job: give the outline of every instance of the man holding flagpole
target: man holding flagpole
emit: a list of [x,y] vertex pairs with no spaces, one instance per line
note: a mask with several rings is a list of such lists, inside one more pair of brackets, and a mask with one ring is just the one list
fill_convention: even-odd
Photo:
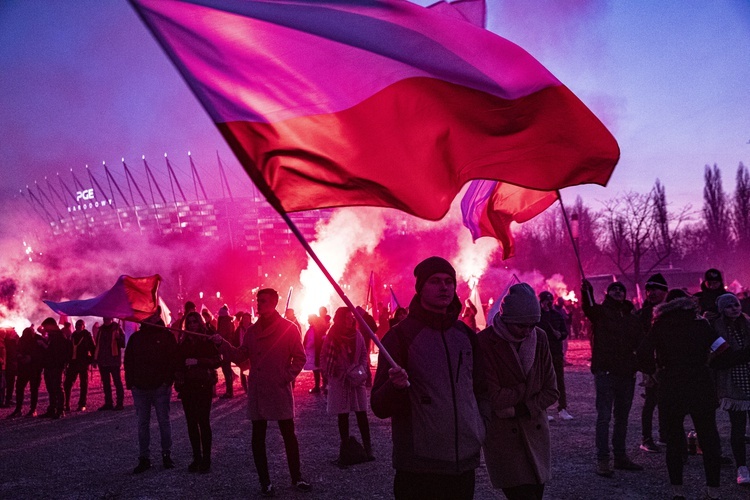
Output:
[[371,397],[372,410],[380,419],[391,418],[393,446],[394,495],[397,500],[423,498],[453,500],[474,498],[475,470],[479,465],[480,450],[484,435],[484,426],[478,407],[477,395],[482,389],[477,340],[476,335],[457,319],[462,306],[456,294],[456,272],[449,262],[439,257],[430,257],[417,265],[414,271],[417,292],[410,305],[408,317],[389,330],[383,339],[383,345],[401,368],[391,368],[381,352]]

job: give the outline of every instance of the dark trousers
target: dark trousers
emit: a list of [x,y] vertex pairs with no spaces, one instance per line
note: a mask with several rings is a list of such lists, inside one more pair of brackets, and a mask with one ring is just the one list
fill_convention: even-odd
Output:
[[210,424],[210,414],[212,402],[213,390],[213,386],[209,386],[204,388],[187,389],[181,392],[181,399],[187,425],[188,434],[193,454],[194,459],[209,462],[211,457],[212,437],[212,432]]
[[474,498],[475,480],[475,471],[471,470],[458,475],[415,473],[397,469],[394,481],[394,499],[399,500],[470,500]]
[[[684,419],[687,414],[691,416],[703,454],[704,471],[707,485],[713,487],[718,487],[720,478],[720,440],[716,424],[715,409],[696,409],[688,412],[683,408],[673,408],[669,405],[661,404],[659,410],[663,415],[664,426],[661,431],[665,433],[667,446],[666,455],[667,467],[671,485],[682,485],[685,450]],[[743,445],[744,443],[744,428],[743,430]]]
[[15,390],[15,384],[17,373],[15,369],[5,369],[5,380],[6,384],[4,404],[9,405],[13,397],[13,393]]
[[77,378],[80,378],[80,392],[78,406],[83,407],[87,405],[88,379],[88,365],[84,364],[73,364],[71,363],[66,370],[64,383],[65,407],[69,409],[72,388]]
[[124,398],[124,391],[119,366],[115,367],[109,367],[99,366],[99,370],[102,382],[105,405],[112,406],[113,402],[111,385],[114,384],[116,393],[116,405],[122,405]]
[[63,411],[64,400],[63,389],[63,368],[44,368],[44,378],[45,384],[49,397],[49,405],[48,412],[59,414]]
[[557,409],[560,411],[567,408],[566,387],[565,388],[564,368],[565,360],[563,354],[553,354],[552,359],[553,367],[555,372],[558,391],[559,392],[558,405]]
[[[266,450],[266,436],[268,421],[264,420],[252,420],[252,449],[254,461],[258,474],[261,486],[265,487],[271,484],[268,466]],[[299,447],[296,435],[294,429],[294,423],[292,419],[278,421],[279,428],[284,442],[288,466],[293,484],[301,479]]]
[[19,371],[16,383],[16,411],[20,412],[23,405],[24,393],[26,385],[29,385],[30,393],[30,411],[32,412],[36,411],[38,399],[38,391],[41,383],[42,373],[42,369],[32,369]]
[[[653,438],[653,416],[654,412],[657,408],[657,398],[658,386],[653,386],[651,387],[645,387],[645,398],[641,416],[642,436],[644,440]],[[662,429],[664,426],[662,411],[658,410],[659,433],[659,440],[666,443],[666,438]]]
[[635,383],[635,376],[624,376],[607,373],[596,373],[595,378],[597,419],[596,424],[596,437],[597,459],[606,460],[610,457],[609,438],[609,429],[610,421],[614,416],[614,423],[612,437],[612,447],[615,457],[626,457],[626,437],[629,413],[632,405]]
[[221,369],[226,383],[226,394],[233,396],[233,385],[234,373],[231,367],[231,361],[227,360],[223,360],[221,365]]
[[[728,411],[731,426],[730,435],[730,443],[736,467],[746,466],[746,452],[745,431],[749,412],[745,411]],[[701,440],[701,447],[703,447],[703,443]]]
[[542,500],[545,486],[544,484],[526,484],[508,488],[503,488],[502,491],[508,500]]
[[[355,414],[359,430],[361,435],[364,448],[370,455],[371,452],[371,441],[369,423],[367,417],[367,413],[364,411],[357,411]],[[342,446],[349,438],[350,434],[349,417],[349,413],[338,414],[338,427]]]

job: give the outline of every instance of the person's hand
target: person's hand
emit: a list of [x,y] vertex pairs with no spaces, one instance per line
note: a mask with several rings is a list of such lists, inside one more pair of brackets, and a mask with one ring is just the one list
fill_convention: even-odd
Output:
[[185,365],[188,366],[195,366],[198,364],[198,360],[194,358],[187,358],[185,361]]
[[583,279],[582,281],[582,285],[581,286],[582,290],[593,290],[593,286],[592,285],[587,279]]
[[221,343],[223,342],[223,338],[220,334],[216,333],[216,334],[211,335],[210,340],[216,344],[217,346],[222,344]]
[[388,374],[389,372],[389,379],[394,386],[400,389],[403,389],[409,387],[409,383],[408,376],[407,372],[402,368],[390,368]]

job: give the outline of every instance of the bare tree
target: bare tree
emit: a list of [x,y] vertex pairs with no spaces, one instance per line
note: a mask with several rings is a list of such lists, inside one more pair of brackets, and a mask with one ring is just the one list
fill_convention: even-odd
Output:
[[750,173],[741,161],[738,167],[736,178],[736,187],[732,203],[733,221],[734,231],[738,249],[743,253],[750,250]]
[[634,284],[641,283],[642,277],[667,260],[673,252],[674,242],[681,225],[689,219],[691,207],[687,206],[677,213],[671,213],[668,209],[665,190],[658,179],[652,191],[647,194],[627,192],[605,203],[602,218],[604,230],[601,236],[601,245],[607,255],[617,267],[621,274],[632,280]]
[[721,175],[718,165],[714,164],[713,169],[706,164],[704,177],[705,181],[704,192],[703,218],[707,239],[708,253],[715,257],[723,255],[727,251],[730,238],[730,215],[727,203],[727,198],[722,186]]

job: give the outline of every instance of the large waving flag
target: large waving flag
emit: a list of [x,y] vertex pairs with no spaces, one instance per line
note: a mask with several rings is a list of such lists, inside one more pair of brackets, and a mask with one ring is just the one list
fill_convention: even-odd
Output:
[[56,313],[71,316],[87,316],[117,318],[125,320],[139,322],[147,318],[155,313],[159,304],[158,290],[161,279],[159,275],[144,277],[133,277],[121,275],[113,287],[95,298],[62,302],[43,301]]
[[474,180],[470,184],[461,202],[462,215],[464,224],[470,231],[474,240],[484,236],[494,237],[501,243],[504,260],[514,255],[514,240],[510,228],[511,222],[523,223],[529,220],[542,212],[558,199],[557,191],[540,191],[523,188],[502,182],[483,180]]
[[426,219],[441,219],[462,186],[471,179],[495,179],[528,188],[548,191],[584,183],[606,184],[620,155],[614,137],[578,98],[537,61],[518,46],[460,17],[442,13],[450,9],[428,9],[400,0],[245,0],[130,0],[204,106],[259,189],[278,210],[287,212],[326,207],[363,205],[393,207]]

